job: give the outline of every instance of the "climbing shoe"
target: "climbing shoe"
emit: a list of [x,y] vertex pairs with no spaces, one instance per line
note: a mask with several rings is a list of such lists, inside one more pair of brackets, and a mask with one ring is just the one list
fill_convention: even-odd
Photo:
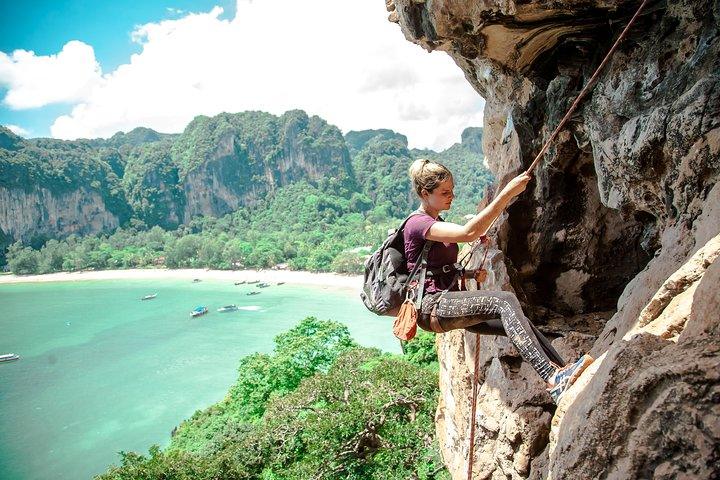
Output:
[[582,373],[594,360],[590,355],[586,354],[582,356],[575,362],[557,370],[551,379],[553,386],[547,390],[556,404],[558,404],[562,396]]

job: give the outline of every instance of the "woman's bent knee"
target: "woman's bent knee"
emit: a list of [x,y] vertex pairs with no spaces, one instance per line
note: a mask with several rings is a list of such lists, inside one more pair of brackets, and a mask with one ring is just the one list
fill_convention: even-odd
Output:
[[519,301],[514,293],[506,291],[498,291],[496,292],[492,292],[494,297],[496,298],[499,303],[505,304],[508,308],[517,313],[522,313],[522,309]]

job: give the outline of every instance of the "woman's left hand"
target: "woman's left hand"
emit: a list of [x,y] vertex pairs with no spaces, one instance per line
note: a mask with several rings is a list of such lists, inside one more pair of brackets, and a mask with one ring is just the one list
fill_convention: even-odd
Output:
[[488,272],[484,269],[480,269],[475,271],[475,279],[478,285],[478,286],[485,282],[487,280]]
[[517,196],[525,190],[528,183],[532,178],[529,173],[525,172],[517,176],[511,180],[506,186],[503,190],[507,191],[511,198]]

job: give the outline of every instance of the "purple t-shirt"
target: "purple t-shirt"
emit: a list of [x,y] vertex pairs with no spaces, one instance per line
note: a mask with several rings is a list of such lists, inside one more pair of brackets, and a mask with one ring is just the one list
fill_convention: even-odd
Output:
[[[426,213],[414,214],[407,222],[404,229],[404,245],[408,271],[412,270],[421,253],[426,240],[427,232],[434,223],[438,221]],[[434,242],[428,253],[428,269],[434,269],[453,264],[457,261],[459,249],[457,243]],[[447,275],[437,276],[426,278],[425,289],[426,293],[433,293],[444,290],[450,286],[454,277],[454,271]]]

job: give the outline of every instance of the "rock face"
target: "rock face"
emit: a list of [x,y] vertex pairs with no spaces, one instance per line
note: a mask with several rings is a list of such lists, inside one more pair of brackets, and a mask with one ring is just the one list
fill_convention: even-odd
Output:
[[120,190],[119,179],[115,169],[119,167],[117,155],[110,154],[109,150],[86,140],[71,142],[48,139],[25,140],[0,125],[0,260],[4,254],[5,246],[17,240],[37,246],[48,238],[63,237],[73,234],[83,235],[114,229],[127,220],[129,211]]
[[[484,288],[514,290],[523,303],[527,315],[549,335],[567,360],[589,350],[598,359],[556,408],[539,379],[504,338],[480,337],[480,380],[474,478],[720,478],[720,316],[718,270],[720,219],[720,4],[708,0],[650,3],[600,76],[598,83],[535,171],[535,180],[499,223],[490,257],[492,272]],[[388,0],[389,19],[399,24],[406,38],[428,50],[442,50],[451,56],[486,103],[483,147],[488,163],[502,183],[528,166],[641,2],[619,1],[517,2],[510,1]],[[470,413],[470,383],[476,339],[470,333],[452,332],[439,338],[442,397],[436,420],[444,458],[454,478],[466,478]]]
[[[302,179],[315,183],[325,178],[333,178],[346,181],[353,177],[349,153],[340,131],[316,116],[308,117],[303,111],[290,111],[279,118],[257,112],[247,112],[260,117],[251,121],[259,123],[269,120],[274,123],[266,138],[263,134],[251,136],[236,129],[228,129],[218,137],[212,150],[204,155],[203,162],[188,172],[183,181],[184,194],[186,201],[182,218],[185,223],[197,215],[220,216],[234,211],[243,206],[252,206],[276,189]],[[213,123],[222,123],[215,118]]]
[[91,189],[83,188],[67,192],[55,192],[37,185],[29,192],[19,189],[10,189],[0,188],[0,231],[13,239],[29,242],[35,237],[44,237],[48,238],[73,234],[81,235],[110,230],[119,227],[119,217],[108,209],[101,195]]

